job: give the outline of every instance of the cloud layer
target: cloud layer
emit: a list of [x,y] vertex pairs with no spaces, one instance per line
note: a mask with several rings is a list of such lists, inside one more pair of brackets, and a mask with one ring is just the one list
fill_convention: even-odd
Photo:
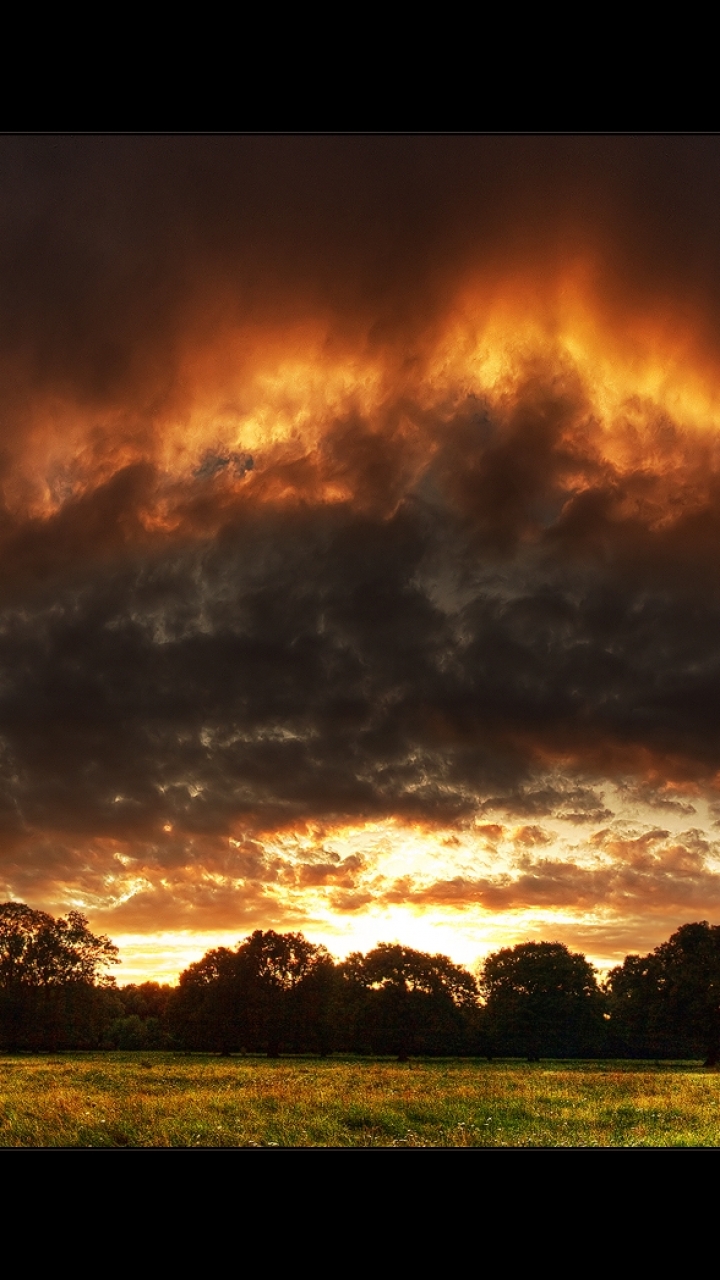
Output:
[[473,913],[486,923],[543,909],[616,942],[645,914],[667,925],[718,910],[714,815],[720,769],[717,548],[720,543],[720,378],[715,337],[720,310],[715,139],[98,139],[4,139],[0,327],[2,447],[0,462],[0,868],[6,894],[53,908],[84,904],[97,920],[142,932],[313,922],[317,931],[358,912]]

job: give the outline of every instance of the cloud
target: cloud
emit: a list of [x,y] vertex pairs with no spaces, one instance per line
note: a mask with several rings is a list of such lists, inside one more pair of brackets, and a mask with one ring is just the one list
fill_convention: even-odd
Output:
[[16,579],[0,617],[0,718],[8,767],[0,791],[9,821],[125,832],[172,821],[194,830],[226,830],[240,815],[252,824],[391,813],[442,820],[497,810],[529,818],[555,813],[574,823],[607,821],[611,814],[597,788],[566,772],[640,776],[647,797],[653,769],[662,773],[660,803],[667,803],[667,776],[711,781],[720,764],[717,716],[716,601],[703,582],[651,581],[641,593],[621,559],[600,563],[546,550],[544,537],[480,557],[473,534],[451,502],[430,510],[408,492],[391,513],[358,509],[352,502],[244,507],[242,497],[219,509],[221,525],[205,538],[123,541],[123,531],[137,529],[147,476],[121,475],[90,498],[81,499],[14,542]]
[[720,908],[720,872],[709,858],[711,848],[699,832],[688,831],[679,839],[671,839],[666,831],[650,831],[634,839],[621,839],[605,831],[593,843],[608,856],[589,863],[586,857],[522,856],[491,875],[419,881],[410,874],[397,880],[380,894],[381,901],[464,910],[481,908],[485,911],[525,911],[541,908],[586,910],[594,914],[606,912],[626,918],[642,911],[665,918],[674,912],[689,913]]
[[[100,905],[111,846],[122,849],[138,887],[111,910],[142,928],[179,919],[298,919],[293,892],[327,891],[339,913],[384,900],[516,910],[551,904],[629,913],[699,909],[718,900],[703,835],[620,837],[608,789],[667,824],[698,819],[720,776],[717,548],[720,535],[720,464],[715,417],[720,309],[717,139],[246,139],[0,139],[0,368],[0,796],[1,868],[13,893],[47,901],[71,892]],[[509,838],[534,856],[527,866],[447,875],[369,886],[367,865],[321,851],[297,865],[273,860],[263,840],[308,825],[390,821],[482,836],[489,857]],[[551,822],[613,833],[594,845],[608,865],[559,858]]]

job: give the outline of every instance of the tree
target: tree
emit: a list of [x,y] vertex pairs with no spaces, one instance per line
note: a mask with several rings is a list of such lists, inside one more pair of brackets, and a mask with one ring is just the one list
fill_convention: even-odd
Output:
[[105,1047],[121,1049],[162,1049],[172,1047],[172,1040],[165,1025],[167,1008],[175,990],[172,986],[151,981],[140,984],[129,984],[117,989],[118,1015],[108,1028],[104,1041]]
[[8,1047],[50,1048],[95,1042],[110,1006],[102,997],[103,991],[114,987],[114,981],[104,972],[108,966],[119,962],[117,948],[106,936],[94,936],[87,927],[87,918],[72,910],[66,918],[58,919],[20,903],[8,902],[0,905],[0,1040]]
[[171,1030],[182,1045],[189,1050],[207,1050],[227,1053],[240,1046],[237,1042],[236,1012],[237,1008],[237,990],[236,955],[230,948],[220,947],[207,952],[201,960],[192,964],[180,974],[178,987],[171,997],[168,1008],[168,1018]]
[[190,1048],[212,1048],[224,1054],[241,1048],[277,1056],[284,1050],[316,1049],[325,1053],[331,1037],[329,1010],[335,964],[324,946],[312,944],[301,934],[257,930],[234,949],[217,948],[180,974],[178,993],[172,1002],[170,1014],[177,1036]]
[[692,1056],[702,1054],[707,1065],[716,1065],[720,1059],[720,928],[704,921],[682,925],[670,938],[645,956],[630,955],[608,975],[607,987],[612,1030],[629,1051],[641,1056]]
[[0,903],[0,987],[7,989],[17,985],[54,986],[75,982],[97,985],[113,985],[113,980],[102,971],[109,965],[119,963],[118,948],[105,936],[96,937],[88,929],[86,916],[71,910],[67,917],[55,919],[46,913],[15,902]]
[[321,1013],[317,999],[323,988],[320,978],[329,976],[335,966],[325,946],[312,944],[301,934],[257,930],[236,950],[239,992],[244,1004],[244,1028],[246,1034],[255,1045],[262,1045],[269,1056],[278,1056],[283,1048],[299,1050],[305,1047],[316,1037],[319,1028],[312,1026]]
[[366,955],[354,952],[340,968],[346,983],[345,1004],[353,1030],[354,1047],[369,1048],[372,1052],[397,1054],[399,1060],[406,1061],[411,1054],[456,1053],[466,1048],[468,1033],[468,1018],[477,1008],[477,986],[472,974],[443,955],[432,955],[394,944],[382,943]]
[[530,942],[501,950],[488,956],[482,969],[479,986],[484,1002],[484,1018],[486,1033],[495,1052],[537,1060],[542,1056],[573,1056],[597,1052],[603,1037],[603,998],[597,984],[595,971],[584,955],[573,953],[563,944],[555,942]]
[[645,956],[630,953],[621,964],[611,970],[604,983],[609,1015],[610,1049],[614,1056],[621,1055],[641,1058],[671,1056],[678,1054],[677,1035],[668,1024],[660,995],[659,966],[658,958],[652,953]]

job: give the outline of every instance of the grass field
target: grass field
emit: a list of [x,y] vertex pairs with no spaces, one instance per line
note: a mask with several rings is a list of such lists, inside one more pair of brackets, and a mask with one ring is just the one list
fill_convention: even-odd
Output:
[[385,1059],[278,1059],[117,1052],[64,1054],[53,1057],[0,1056],[0,1147],[366,1147],[720,1146],[720,1074],[703,1069],[699,1063],[543,1062],[536,1064],[458,1060],[417,1060],[404,1065]]

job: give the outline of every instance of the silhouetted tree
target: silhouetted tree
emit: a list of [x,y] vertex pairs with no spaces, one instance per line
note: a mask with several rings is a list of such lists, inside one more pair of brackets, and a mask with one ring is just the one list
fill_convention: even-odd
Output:
[[344,1004],[353,1047],[379,1053],[394,1053],[402,1062],[413,1054],[459,1053],[468,1049],[471,1016],[477,1010],[477,986],[472,974],[443,955],[432,955],[394,944],[380,944],[368,954],[353,953],[340,968],[346,984]]
[[323,976],[328,977],[333,967],[333,961],[325,947],[311,943],[301,934],[257,930],[237,950],[238,991],[243,1007],[243,1031],[254,1047],[262,1047],[269,1056],[278,1056],[283,1049],[300,1050],[307,1047],[317,1034],[317,1028],[312,1025],[321,1015],[323,984],[319,979]]
[[593,1055],[602,1047],[604,1033],[603,996],[597,984],[595,970],[582,954],[572,953],[562,943],[530,942],[501,950],[488,956],[482,968],[479,985],[484,1002],[484,1019],[486,1034],[495,1052],[511,1056],[523,1056],[535,1061],[542,1056],[566,1056]]
[[621,964],[611,970],[604,984],[609,1016],[609,1049],[614,1056],[648,1057],[681,1056],[677,1028],[670,1026],[660,995],[660,965],[657,957],[651,953],[645,956],[630,953]]
[[115,982],[103,972],[110,965],[118,962],[118,948],[105,936],[95,936],[88,930],[86,917],[73,911],[58,919],[20,903],[0,903],[0,1041],[8,1049],[79,1047],[96,1043],[113,1012],[113,1004],[105,997]]
[[704,1056],[707,1065],[716,1065],[720,1059],[720,927],[703,922],[684,924],[664,943],[645,956],[630,955],[608,975],[606,986],[613,1033],[626,1051],[638,1056]]
[[179,986],[168,1011],[175,1034],[190,1048],[210,1048],[225,1054],[238,1049],[264,1052],[275,1057],[283,1051],[312,1049],[326,1053],[331,1046],[332,1030],[328,1007],[332,997],[334,964],[325,947],[311,943],[301,934],[257,930],[234,949],[216,948],[180,975]]
[[236,953],[229,948],[221,947],[210,951],[180,974],[178,986],[170,1000],[167,1013],[171,1031],[185,1049],[214,1051],[224,1053],[239,1047],[238,1004]]

